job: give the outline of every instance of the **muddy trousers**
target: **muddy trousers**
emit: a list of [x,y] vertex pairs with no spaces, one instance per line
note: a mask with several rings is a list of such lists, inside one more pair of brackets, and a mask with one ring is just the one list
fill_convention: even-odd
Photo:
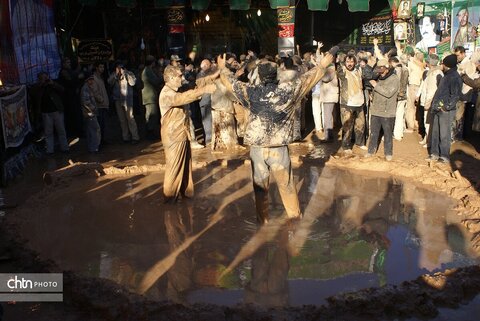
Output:
[[355,144],[359,146],[365,145],[365,114],[363,106],[353,107],[345,105],[340,105],[341,116],[342,126],[342,147],[344,150],[353,148],[351,142],[353,134],[355,137]]
[[372,115],[371,118],[371,131],[368,149],[368,154],[375,154],[378,148],[380,137],[381,128],[383,129],[384,143],[384,156],[393,156],[393,130],[395,122],[395,117],[383,117]]
[[252,163],[252,173],[253,183],[256,205],[257,221],[261,223],[268,222],[269,215],[268,210],[269,205],[268,198],[268,193],[270,181],[270,173],[272,173],[277,183],[282,201],[288,217],[297,217],[301,215],[298,197],[296,187],[294,181],[288,146],[272,147],[261,147],[251,146],[250,151],[250,155]]
[[190,142],[188,141],[184,141],[180,142],[171,142],[164,145],[166,162],[164,183],[164,187],[163,191],[166,201],[172,200],[176,200],[180,195],[188,197],[192,197],[194,192],[192,174],[192,164]]

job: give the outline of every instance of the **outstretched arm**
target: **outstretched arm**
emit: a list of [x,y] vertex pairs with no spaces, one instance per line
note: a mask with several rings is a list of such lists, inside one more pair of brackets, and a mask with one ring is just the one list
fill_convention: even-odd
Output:
[[301,76],[302,83],[302,87],[299,93],[299,97],[302,97],[308,94],[308,93],[318,82],[325,75],[327,67],[333,62],[333,55],[327,52],[320,61],[317,66],[316,66]]
[[378,46],[378,40],[379,39],[375,38],[373,40],[374,47],[374,51],[375,57],[377,57],[379,59],[384,59],[385,57],[381,51],[380,50]]

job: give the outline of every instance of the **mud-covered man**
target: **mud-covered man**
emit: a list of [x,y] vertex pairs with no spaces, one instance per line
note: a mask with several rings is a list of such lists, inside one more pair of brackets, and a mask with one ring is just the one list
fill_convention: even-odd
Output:
[[165,85],[162,90],[159,97],[159,101],[161,116],[161,133],[162,141],[165,151],[166,163],[164,183],[164,191],[165,202],[176,201],[180,196],[185,197],[193,197],[193,188],[191,154],[190,143],[189,118],[185,105],[200,99],[203,94],[208,93],[212,93],[217,87],[213,84],[207,84],[200,88],[193,89],[183,92],[177,92],[182,84],[182,72],[179,67],[167,66],[164,72],[164,77]]
[[323,76],[327,67],[333,60],[333,56],[328,52],[322,59],[317,66],[299,77],[294,81],[279,85],[277,81],[277,64],[268,61],[260,63],[257,68],[261,84],[255,85],[244,83],[235,79],[225,66],[225,56],[218,59],[218,65],[221,70],[221,80],[228,90],[232,91],[244,108],[250,111],[245,137],[245,144],[250,145],[250,155],[252,163],[253,181],[256,205],[257,221],[262,224],[268,222],[268,191],[271,172],[275,178],[287,215],[289,219],[297,219],[301,217],[301,213],[296,188],[293,177],[288,145],[293,141],[293,127],[295,115],[295,107],[299,106],[298,102],[306,95]]

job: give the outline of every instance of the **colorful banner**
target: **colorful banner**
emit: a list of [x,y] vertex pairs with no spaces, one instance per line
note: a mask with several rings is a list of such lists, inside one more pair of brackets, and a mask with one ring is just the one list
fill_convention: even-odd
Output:
[[175,54],[184,57],[185,53],[185,15],[185,7],[176,7],[168,9],[167,14],[167,24],[168,32],[167,43],[169,54]]
[[464,46],[469,52],[474,52],[475,41],[477,32],[477,28],[476,24],[480,24],[480,0],[471,1],[455,1],[452,14],[451,48],[453,49],[458,46]]
[[1,118],[5,148],[14,147],[21,145],[26,135],[31,131],[31,127],[28,115],[27,103],[26,86],[21,86],[17,92],[9,96],[4,97],[0,97],[0,112]]
[[37,74],[41,71],[47,72],[51,78],[56,79],[61,66],[61,63],[54,26],[53,0],[9,0],[10,25],[12,34],[12,39],[15,56],[18,75],[17,83],[28,84],[34,83],[37,78]]
[[295,21],[295,7],[287,7],[283,8],[277,8],[278,34],[278,52],[281,57],[289,56],[293,56],[295,49],[294,37]]
[[[440,55],[450,50],[451,36],[451,23],[452,1],[443,1],[441,2],[425,2],[423,13],[423,17],[416,19],[415,32],[415,48],[427,53],[436,53]],[[413,12],[417,13],[417,3]]]

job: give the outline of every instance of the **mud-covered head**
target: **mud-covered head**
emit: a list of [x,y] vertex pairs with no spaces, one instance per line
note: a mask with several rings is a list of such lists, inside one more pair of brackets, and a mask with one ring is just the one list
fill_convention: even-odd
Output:
[[275,63],[271,62],[265,62],[258,65],[258,74],[261,82],[265,84],[270,83],[275,83],[277,80],[277,66]]

